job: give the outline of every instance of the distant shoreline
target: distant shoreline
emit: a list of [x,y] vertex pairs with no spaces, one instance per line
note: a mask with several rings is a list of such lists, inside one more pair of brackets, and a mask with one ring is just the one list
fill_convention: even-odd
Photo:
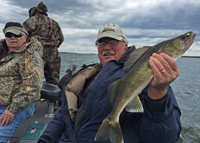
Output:
[[200,56],[182,56],[182,58],[200,58]]
[[58,53],[62,53],[75,54],[82,55],[87,54],[96,55],[98,54],[92,53],[80,53],[68,52],[60,52]]

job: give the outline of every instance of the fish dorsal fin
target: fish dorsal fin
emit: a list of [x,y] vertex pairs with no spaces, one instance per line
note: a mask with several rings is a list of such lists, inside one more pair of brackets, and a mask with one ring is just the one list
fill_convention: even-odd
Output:
[[144,112],[144,110],[141,102],[139,96],[138,98],[138,94],[132,101],[130,101],[126,107],[126,111],[131,112]]
[[119,79],[111,83],[108,87],[108,92],[110,105],[113,105],[116,93],[118,87],[121,81],[121,79]]
[[145,52],[151,48],[150,46],[145,46],[134,50],[130,55],[128,59],[125,63],[123,69],[125,72],[128,72],[129,70],[132,66]]

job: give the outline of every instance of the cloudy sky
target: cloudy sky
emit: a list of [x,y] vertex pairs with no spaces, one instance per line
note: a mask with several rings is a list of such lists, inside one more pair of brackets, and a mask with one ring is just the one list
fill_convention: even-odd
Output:
[[[62,29],[65,39],[65,40],[58,50],[61,52],[92,53],[97,53],[97,49],[95,46],[95,42],[99,28],[108,23],[115,23],[122,27],[123,30],[129,41],[129,46],[134,45],[138,48],[144,46],[151,46],[162,41],[173,38],[190,31],[193,31],[196,35],[195,41],[189,50],[184,54],[190,56],[200,56],[200,0],[43,0],[43,2],[48,8],[48,16],[57,21]],[[32,7],[36,6],[42,0],[0,0],[0,27],[4,27],[5,23],[9,21],[16,21],[23,23],[28,17],[28,10]],[[0,38],[4,37],[2,31],[0,31]]]

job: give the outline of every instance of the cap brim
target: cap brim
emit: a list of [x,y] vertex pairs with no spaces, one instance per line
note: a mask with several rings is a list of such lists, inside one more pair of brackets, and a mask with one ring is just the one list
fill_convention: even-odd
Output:
[[102,35],[98,36],[96,42],[100,39],[106,37],[112,38],[120,41],[121,39],[122,41],[123,37],[109,34],[110,35],[106,34],[100,34]]
[[9,29],[5,31],[5,33],[9,33],[7,32],[12,33],[16,35],[20,35],[20,34],[22,31],[14,29]]

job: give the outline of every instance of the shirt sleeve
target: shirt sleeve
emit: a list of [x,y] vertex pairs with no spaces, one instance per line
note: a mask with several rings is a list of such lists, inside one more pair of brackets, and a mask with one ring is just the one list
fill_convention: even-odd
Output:
[[165,105],[167,100],[168,94],[166,94],[162,99],[156,100],[154,100],[150,99],[147,95],[145,99],[145,104],[148,110],[152,115],[157,112],[163,112],[165,109]]

